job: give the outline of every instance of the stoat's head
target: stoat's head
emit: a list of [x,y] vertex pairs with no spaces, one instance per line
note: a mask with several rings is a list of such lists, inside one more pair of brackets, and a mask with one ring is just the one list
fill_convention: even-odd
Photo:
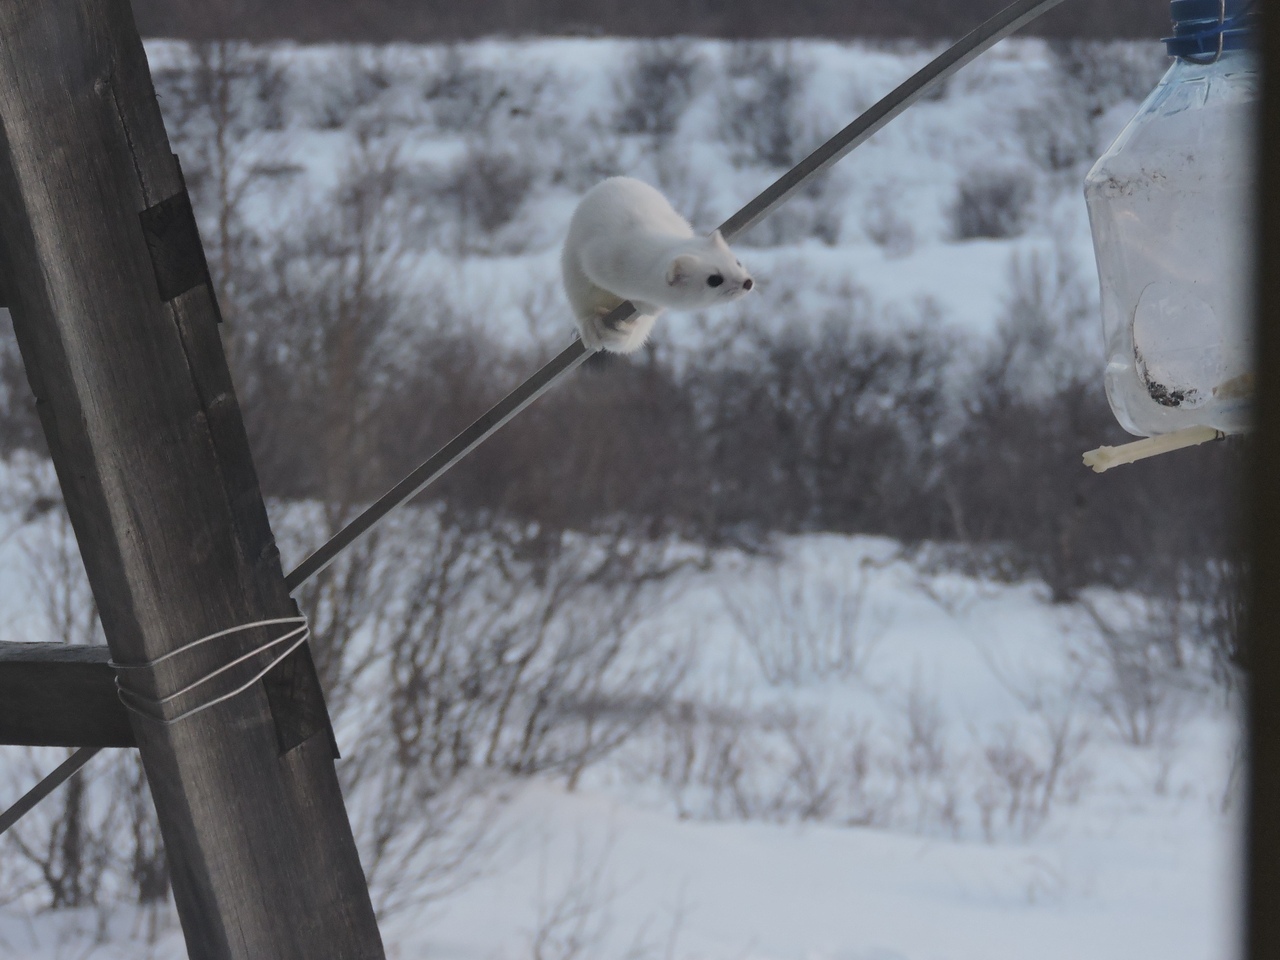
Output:
[[667,266],[666,279],[671,297],[670,305],[685,309],[697,309],[735,300],[743,296],[753,288],[754,281],[717,230],[710,237],[692,241]]

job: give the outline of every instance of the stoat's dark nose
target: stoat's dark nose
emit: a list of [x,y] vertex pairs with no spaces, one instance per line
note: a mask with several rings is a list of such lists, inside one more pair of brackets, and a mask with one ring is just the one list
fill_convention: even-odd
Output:
[[753,286],[753,280],[750,278],[748,278],[743,281],[742,286],[743,290],[751,290]]

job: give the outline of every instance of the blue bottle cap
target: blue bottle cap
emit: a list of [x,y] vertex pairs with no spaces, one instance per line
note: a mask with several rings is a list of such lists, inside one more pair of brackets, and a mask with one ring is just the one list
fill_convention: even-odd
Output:
[[1253,44],[1253,31],[1257,17],[1257,5],[1255,0],[1171,0],[1171,10],[1175,35],[1164,40],[1169,55],[1194,60],[1213,60],[1222,52],[1251,48]]

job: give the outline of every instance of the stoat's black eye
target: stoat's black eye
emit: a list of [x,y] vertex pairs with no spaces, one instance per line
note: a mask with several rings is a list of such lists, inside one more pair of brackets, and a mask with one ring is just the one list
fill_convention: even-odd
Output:
[[707,282],[708,286],[713,287],[718,287],[724,283],[724,277],[719,274],[714,274],[708,277]]

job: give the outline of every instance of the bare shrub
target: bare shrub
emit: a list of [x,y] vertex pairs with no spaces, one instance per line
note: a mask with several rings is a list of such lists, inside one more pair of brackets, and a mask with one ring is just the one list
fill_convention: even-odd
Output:
[[649,136],[658,144],[672,136],[693,95],[702,61],[692,44],[687,39],[645,42],[631,55],[625,79],[617,84],[616,95],[620,103],[616,123],[618,132],[625,134],[641,134]]
[[308,81],[309,105],[308,125],[321,130],[334,130],[359,127],[370,132],[385,133],[392,121],[392,112],[381,105],[380,100],[392,86],[395,78],[383,49],[377,48],[349,49],[325,65],[325,69]]
[[626,750],[624,767],[633,778],[662,783],[680,816],[715,820],[814,821],[906,830],[921,835],[965,836],[978,829],[990,841],[1010,837],[1028,839],[1050,819],[1057,804],[1077,800],[1089,774],[1080,761],[1089,740],[1076,697],[1027,699],[1027,723],[999,730],[986,741],[957,741],[939,702],[917,678],[890,703],[894,710],[892,726],[877,732],[870,724],[847,719],[841,722],[817,710],[780,705],[753,708],[749,695],[722,691],[696,699],[684,698],[662,714],[659,725]]
[[685,818],[701,816],[717,819],[730,819],[745,815],[754,806],[742,791],[747,761],[743,755],[744,741],[749,735],[747,721],[741,710],[722,704],[702,704],[683,698],[663,712],[657,734],[654,755],[630,764],[633,774],[644,780],[655,774],[670,794],[678,816]]
[[[522,524],[469,523],[440,510],[413,516],[412,563],[400,563],[402,600],[384,624],[391,684],[387,698],[391,728],[402,764],[427,764],[447,776],[476,766],[523,775],[552,771],[571,776],[612,750],[663,705],[683,671],[682,658],[655,648],[642,655],[632,629],[651,591],[680,565],[667,560],[664,545],[633,542],[625,529],[588,538]],[[434,543],[430,553],[420,553],[422,543]]]
[[[625,528],[588,536],[545,530],[534,525],[460,513],[442,506],[406,509],[384,526],[374,547],[346,556],[334,581],[309,583],[299,596],[304,611],[324,628],[326,683],[342,692],[331,697],[337,728],[360,740],[359,754],[339,770],[380,911],[393,912],[444,894],[471,876],[490,842],[491,810],[512,778],[544,774],[563,776],[572,788],[584,771],[619,747],[665,705],[685,670],[684,659],[635,631],[641,612],[660,597],[664,581],[685,563],[665,545],[638,540]],[[294,530],[291,549],[302,549],[306,532],[315,537],[308,511],[301,511],[285,526]]]
[[1000,725],[982,748],[983,769],[973,797],[979,808],[982,831],[988,843],[1003,835],[1011,835],[1027,840],[1036,834],[1050,818],[1055,802],[1076,799],[1087,772],[1078,764],[1090,737],[1072,709],[1057,714],[1036,710],[1032,715],[1040,721],[1041,742],[1039,751],[1028,747],[1018,726],[1010,723]]
[[153,71],[153,80],[169,136],[173,142],[195,150],[191,157],[184,157],[184,174],[189,177],[217,163],[202,148],[220,149],[219,137],[224,135],[227,144],[242,141],[260,129],[281,129],[285,123],[286,98],[289,88],[287,75],[267,49],[238,41],[218,40],[193,43],[183,51],[178,64]]
[[[60,796],[30,814],[4,836],[4,845],[9,851],[7,858],[20,859],[26,870],[20,868],[9,884],[32,893],[39,889],[45,907],[52,909],[75,908],[96,905],[110,896],[115,862],[114,842],[117,812],[113,796],[99,789],[82,772],[61,788]],[[12,768],[15,774],[13,785],[36,782],[47,768],[42,765],[53,751],[23,750],[24,761]]]
[[946,726],[937,697],[926,691],[917,673],[900,704],[900,721],[904,729],[900,742],[901,749],[891,752],[885,761],[895,780],[895,819],[905,819],[916,832],[927,833],[938,828],[958,837],[961,830],[958,766],[946,737]]
[[863,218],[862,226],[869,239],[883,250],[887,256],[895,258],[906,256],[914,251],[917,239],[914,228],[909,220],[901,214],[895,187],[890,185],[874,194]]
[[1160,51],[1133,44],[1060,40],[1049,43],[1051,82],[1044,84],[1038,104],[1019,113],[1017,128],[1030,157],[1043,168],[1052,172],[1076,171],[1093,162],[1106,145],[1101,135],[1114,135],[1119,130],[1104,130],[1101,123],[1109,110],[1127,102],[1134,108],[1154,87],[1168,63]]
[[1149,747],[1173,741],[1187,711],[1193,678],[1190,661],[1194,655],[1190,630],[1196,616],[1179,597],[1163,598],[1135,596],[1105,612],[1085,598],[1079,601],[1096,628],[1085,652],[1103,665],[1103,675],[1092,691],[1096,704],[1122,741],[1135,747]]
[[[715,530],[740,532],[755,524],[767,530],[813,530],[889,533],[907,540],[926,535],[936,508],[918,498],[924,492],[919,478],[931,475],[938,424],[945,416],[949,339],[915,319],[904,319],[897,333],[876,332],[875,308],[862,289],[843,289],[824,313],[781,328],[749,313],[737,327],[725,330],[723,344],[704,349],[702,364],[690,370],[684,383],[695,402],[716,494],[707,507]],[[813,281],[802,263],[785,263],[769,281],[775,310],[801,297]]]
[[244,207],[254,188],[272,178],[290,176],[289,169],[270,163],[262,164],[253,143],[261,129],[282,126],[287,76],[268,51],[226,39],[192,44],[187,62],[180,69],[164,72],[157,80],[157,91],[173,147],[179,159],[199,223],[223,327],[224,346],[233,365],[254,284],[246,265],[259,254],[257,233],[249,227]]
[[1194,567],[1187,592],[1195,617],[1194,634],[1199,645],[1210,651],[1213,657],[1215,678],[1228,692],[1242,689],[1244,672],[1247,668],[1247,651],[1244,646],[1246,607],[1245,587],[1248,581],[1248,566],[1239,556],[1209,560],[1200,567],[1197,576]]
[[[548,161],[550,183],[563,186],[577,194],[584,192],[601,180],[624,172],[621,142],[612,124],[598,115],[591,115],[583,123],[562,124],[547,146],[554,154]],[[693,209],[681,206],[681,210],[693,217]]]
[[1163,50],[1150,45],[1125,42],[1092,41],[1077,39],[1050,40],[1049,50],[1059,77],[1077,90],[1090,114],[1096,115],[1119,101],[1145,99],[1168,68],[1168,60]]
[[992,674],[1026,712],[1020,721],[1001,724],[978,741],[981,755],[973,799],[978,808],[983,835],[988,843],[1009,835],[1025,841],[1035,835],[1051,817],[1055,804],[1077,802],[1091,775],[1083,759],[1092,738],[1092,716],[1083,711],[1088,699],[1091,667],[1069,656],[1064,676],[1057,672],[1049,677],[1016,677],[987,650],[982,651]]
[[1094,130],[1095,120],[1080,101],[1057,86],[1049,86],[1045,91],[1042,101],[1033,107],[1020,110],[1017,116],[1016,128],[1029,157],[1043,169],[1056,173],[1074,171],[1083,163],[1091,163],[1097,156],[1094,146]]
[[1055,680],[1022,687],[1007,685],[1026,711],[1018,722],[961,738],[938,700],[915,675],[907,688],[887,693],[888,723],[878,727],[868,721],[780,702],[757,707],[747,689],[727,685],[695,694],[688,690],[622,753],[621,765],[626,775],[643,784],[661,784],[679,817],[715,820],[810,821],[902,830],[925,836],[984,836],[989,842],[1030,839],[1050,820],[1060,805],[1077,803],[1091,776],[1084,759],[1090,740],[1084,685],[1074,675],[1064,691]]
[[[157,907],[168,902],[169,875],[157,821],[140,763],[135,754],[109,753],[71,779],[53,796],[5,834],[3,840],[16,874],[6,879],[12,893],[41,893],[46,906],[54,910],[131,901],[146,907]],[[32,595],[40,600],[32,627],[37,638],[64,644],[102,644],[104,640],[95,605],[65,509],[49,496],[52,478],[37,469],[12,485],[34,497],[21,533]],[[14,787],[31,785],[48,771],[49,756],[60,751],[26,749],[14,752],[22,759],[13,766]]]
[[617,952],[617,923],[612,911],[620,893],[610,867],[614,838],[610,836],[597,854],[588,859],[586,842],[580,833],[577,839],[569,875],[557,891],[549,891],[546,864],[542,866],[535,903],[536,911],[535,925],[528,935],[528,960],[575,960],[615,956],[622,960],[675,960],[683,915],[682,907],[677,903],[664,936],[653,936],[652,918],[644,920],[630,935],[630,940],[621,952]]
[[435,902],[459,890],[481,875],[502,838],[496,827],[498,813],[507,797],[504,780],[477,770],[443,782],[424,769],[399,763],[393,745],[380,729],[372,727],[350,759],[339,767],[344,796],[373,903],[380,917],[388,917]]
[[314,210],[273,241],[266,258],[241,263],[241,278],[254,295],[240,332],[233,369],[260,475],[268,490],[293,496],[318,496],[340,513],[382,485],[375,422],[392,386],[387,374],[402,347],[400,324],[406,306],[395,281],[405,253],[407,222],[400,212],[398,188],[402,174],[396,151],[368,138],[360,138],[353,150],[345,173],[327,204]]
[[572,875],[557,896],[548,899],[540,889],[536,925],[529,938],[529,960],[576,960],[584,956],[599,957],[612,924],[607,908],[613,895],[607,888],[606,872],[607,854],[589,867],[583,863],[581,841],[576,854]]
[[1006,238],[1019,236],[1025,229],[1029,206],[1033,196],[1032,182],[1026,174],[1018,171],[980,169],[969,172],[958,185],[956,198],[951,210],[952,233],[956,240],[983,238]]
[[828,175],[824,175],[809,181],[783,206],[776,210],[754,227],[744,238],[744,242],[754,246],[781,246],[799,243],[812,237],[832,247],[839,242],[842,226],[842,212],[845,192],[841,182]]
[[730,47],[725,64],[728,87],[720,96],[720,112],[723,138],[739,159],[774,167],[790,167],[801,157],[808,143],[799,115],[803,89],[803,66],[798,63],[790,42],[738,41]]
[[[526,161],[506,149],[486,147],[473,142],[462,157],[447,171],[437,193],[436,201],[453,208],[454,250],[459,255],[477,251],[494,252],[493,234],[515,218],[533,183],[533,173]],[[523,244],[508,245],[501,252],[518,252]]]
[[445,132],[477,131],[485,129],[491,114],[509,94],[492,71],[472,62],[464,48],[451,44],[444,51],[438,66],[424,88],[423,96],[429,102],[437,128]]
[[885,772],[885,760],[864,725],[836,722],[818,711],[783,704],[755,708],[749,693],[729,685],[676,699],[623,753],[622,767],[634,780],[661,783],[680,818],[782,822],[809,821],[888,826],[895,816],[893,787]]
[[[829,736],[823,719],[789,710],[778,716],[777,725],[790,751],[790,761],[785,780],[791,796],[776,806],[789,808],[798,820],[823,822],[832,818],[839,809],[848,783],[855,792],[858,786],[856,764],[860,740],[843,738],[836,742]],[[851,748],[854,755],[846,758],[844,751]],[[854,819],[867,815],[860,812],[852,815]],[[848,761],[852,762],[854,769],[845,768]]]
[[869,557],[854,571],[850,571],[838,582],[793,569],[790,565],[772,564],[721,589],[724,609],[751,650],[765,680],[772,685],[795,685],[835,678],[848,679],[862,675],[879,639],[866,617],[864,609],[869,582]]
[[1113,499],[1115,487],[1079,467],[1080,454],[1118,431],[1100,384],[1098,348],[1090,339],[1091,302],[1083,276],[1063,244],[1049,252],[1011,260],[1010,290],[997,333],[978,358],[962,389],[965,416],[939,456],[946,464],[946,493],[955,530],[966,540],[985,544],[986,573],[1008,579],[1038,577],[1049,586],[1054,603],[1071,602],[1085,584],[1095,581],[1130,551],[1121,532],[1132,526],[1122,502],[1138,510],[1134,500]]

